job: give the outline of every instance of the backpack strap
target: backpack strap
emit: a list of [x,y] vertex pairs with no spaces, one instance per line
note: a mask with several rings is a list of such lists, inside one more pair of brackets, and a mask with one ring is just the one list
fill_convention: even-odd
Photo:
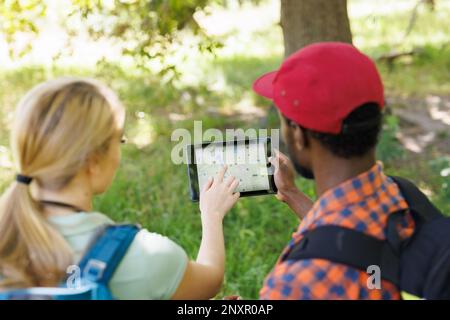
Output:
[[306,232],[301,240],[282,260],[285,261],[295,261],[307,259],[323,259],[342,264],[367,272],[369,266],[374,265],[379,266],[381,271],[381,278],[387,280],[396,285],[400,283],[399,276],[399,268],[400,264],[399,257],[391,243],[385,240],[381,240],[352,229],[333,225],[325,225]]
[[3,300],[92,300],[92,286],[84,286],[80,288],[73,288],[45,287],[36,287],[21,289],[12,290],[4,293],[0,293],[0,301]]
[[397,185],[399,188],[401,193],[408,204],[409,209],[413,216],[416,221],[422,224],[443,216],[441,212],[436,208],[423,192],[422,192],[410,181],[404,178],[395,176],[389,176]]
[[81,278],[88,281],[79,288],[68,288],[63,280],[61,287],[39,287],[13,290],[0,293],[0,300],[14,300],[16,299],[25,300],[109,300],[113,298],[107,287],[108,283],[132,242],[139,231],[140,227],[136,225],[128,224],[120,225],[108,225],[100,229],[94,237],[86,252],[78,265],[81,271]]
[[126,253],[133,240],[140,229],[139,225],[127,224],[121,224],[117,225],[108,225],[102,230],[94,240],[81,260],[79,266],[82,274],[82,278],[93,282],[100,283],[106,286],[113,275],[117,267]]
[[[369,265],[379,265],[381,272],[381,278],[399,286],[400,282],[400,252],[410,239],[405,241],[400,238],[396,228],[403,216],[405,209],[389,214],[386,231],[387,239],[381,240],[352,229],[331,225],[321,226],[306,232],[303,237],[281,261],[296,261],[306,259],[323,259],[353,267],[366,272]],[[415,221],[420,225],[443,216],[440,212],[414,184],[406,179],[398,177],[390,177],[398,186],[408,205],[408,209],[413,215]]]

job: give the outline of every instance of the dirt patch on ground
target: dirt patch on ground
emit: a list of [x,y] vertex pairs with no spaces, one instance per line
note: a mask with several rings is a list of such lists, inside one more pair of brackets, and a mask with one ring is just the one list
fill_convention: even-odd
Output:
[[[387,102],[390,112],[399,118],[399,130],[397,134],[397,138],[407,151],[409,160],[425,160],[442,156],[446,156],[450,157],[450,96],[429,95],[425,97],[388,97]],[[238,120],[245,123],[255,123],[262,128],[267,128],[269,120],[269,118],[278,118],[277,113],[275,108],[263,109],[249,103],[246,105],[238,105],[234,109],[225,111],[217,108],[207,108],[205,114],[211,117],[225,117],[232,122]],[[191,115],[171,113],[168,117],[171,121],[175,122],[196,119],[195,115]]]
[[388,103],[391,107],[391,112],[400,118],[400,129],[397,136],[402,145],[414,155],[420,157],[425,156],[431,151],[434,155],[450,156],[450,96],[442,96],[430,95],[424,98],[414,98],[392,97],[388,99]]

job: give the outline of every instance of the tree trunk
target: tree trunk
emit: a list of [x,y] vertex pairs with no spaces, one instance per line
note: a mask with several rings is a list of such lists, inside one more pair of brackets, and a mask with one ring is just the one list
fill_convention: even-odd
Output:
[[[285,58],[299,49],[311,43],[325,41],[338,41],[352,43],[352,37],[349,20],[347,12],[347,0],[281,0],[281,24],[284,38]],[[280,142],[280,150],[285,153],[287,152],[286,145],[282,139]],[[273,105],[269,111],[267,118],[278,111]],[[266,119],[266,126],[269,120]]]
[[352,43],[352,37],[349,20],[347,12],[347,0],[281,0],[281,25],[283,30],[285,50],[286,57],[301,48],[311,43],[323,41],[338,41]]

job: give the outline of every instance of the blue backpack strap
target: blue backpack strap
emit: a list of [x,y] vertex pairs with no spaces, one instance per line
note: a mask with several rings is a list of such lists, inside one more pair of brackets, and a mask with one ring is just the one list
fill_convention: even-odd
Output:
[[67,289],[69,288],[49,287],[37,287],[22,289],[18,289],[9,291],[4,293],[0,293],[0,301],[3,300],[92,300],[93,296],[93,286],[84,286],[80,288],[75,288]]
[[86,280],[80,288],[68,288],[64,282],[58,287],[47,288],[39,287],[13,290],[0,293],[0,300],[87,300],[109,300],[113,298],[108,288],[108,284],[115,271],[128,249],[140,229],[138,225],[124,224],[122,225],[109,225],[100,230],[94,238],[79,264],[82,280]]
[[127,224],[123,224],[119,225],[110,225],[104,228],[89,248],[81,260],[79,264],[81,272],[82,278],[93,282],[100,283],[106,286],[112,277],[117,267],[126,253],[133,240],[140,229],[139,225]]

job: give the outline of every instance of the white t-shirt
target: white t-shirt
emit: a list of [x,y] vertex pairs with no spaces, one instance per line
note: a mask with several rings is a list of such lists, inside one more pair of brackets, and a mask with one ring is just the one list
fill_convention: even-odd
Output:
[[[123,259],[118,266],[109,284],[113,296],[119,299],[170,299],[178,287],[183,277],[188,262],[188,258],[184,250],[178,245],[166,237],[143,229],[139,231]],[[75,264],[79,261],[96,230],[103,225],[115,223],[103,214],[94,212],[90,213],[82,212],[65,216],[53,216],[49,218],[50,223],[59,230],[73,250],[75,255]]]

